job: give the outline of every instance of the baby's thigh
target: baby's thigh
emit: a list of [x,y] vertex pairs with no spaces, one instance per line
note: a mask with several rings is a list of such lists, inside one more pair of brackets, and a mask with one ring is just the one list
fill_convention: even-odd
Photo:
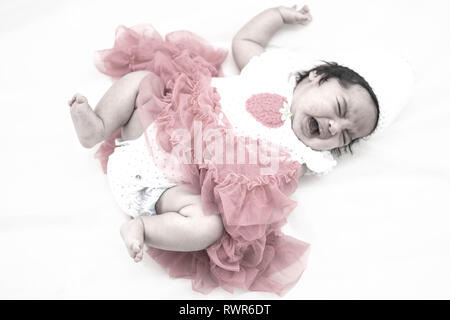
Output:
[[200,204],[201,202],[200,194],[191,185],[187,184],[180,184],[166,190],[160,197],[156,203],[155,207],[157,214],[161,214],[167,212],[179,212],[183,208],[189,205]]

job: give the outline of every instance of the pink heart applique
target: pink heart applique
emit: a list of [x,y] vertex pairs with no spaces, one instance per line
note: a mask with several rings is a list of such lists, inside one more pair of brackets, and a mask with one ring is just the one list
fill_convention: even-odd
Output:
[[284,102],[288,102],[286,98],[277,94],[263,93],[252,95],[246,102],[246,110],[259,122],[268,127],[273,128],[281,127],[283,123],[280,110],[283,106]]

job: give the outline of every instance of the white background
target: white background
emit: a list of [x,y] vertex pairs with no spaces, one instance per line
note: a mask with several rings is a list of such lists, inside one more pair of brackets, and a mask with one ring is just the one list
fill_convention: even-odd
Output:
[[[266,8],[282,4],[291,5],[292,1],[30,1],[17,0],[0,3],[0,272],[0,299],[96,298],[155,299],[279,299],[273,294],[238,292],[232,295],[220,289],[206,296],[193,291],[188,280],[171,278],[146,255],[143,263],[135,264],[128,256],[119,234],[119,227],[125,218],[115,203],[99,164],[93,157],[96,148],[88,150],[79,146],[66,102],[77,91],[87,95],[93,107],[112,82],[98,72],[92,64],[93,51],[112,47],[116,26],[150,23],[162,34],[181,29],[193,31],[213,43],[230,49],[232,37],[250,18]],[[294,196],[299,204],[290,217],[286,232],[312,244],[309,266],[298,284],[282,299],[450,299],[450,231],[449,107],[450,1],[309,1],[314,20],[311,26],[286,28],[274,37],[270,45],[302,46],[325,50],[370,46],[397,49],[408,56],[415,70],[416,80],[413,98],[395,123],[384,135],[355,147],[355,155],[341,160],[336,170],[324,177],[306,177]],[[229,75],[237,72],[230,55],[225,64],[225,70]],[[384,70],[387,80],[395,84],[396,70]]]

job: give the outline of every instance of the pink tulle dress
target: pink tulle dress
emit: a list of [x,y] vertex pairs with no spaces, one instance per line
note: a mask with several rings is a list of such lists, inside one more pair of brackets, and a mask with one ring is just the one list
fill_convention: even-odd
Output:
[[[216,87],[212,86],[212,79],[222,79],[221,66],[227,55],[227,50],[217,49],[198,36],[188,31],[178,31],[167,34],[164,39],[150,25],[130,28],[121,26],[117,29],[114,48],[100,51],[96,65],[100,71],[116,79],[135,70],[149,70],[159,76],[160,82],[156,84],[148,77],[141,81],[137,98],[137,105],[148,148],[159,168],[176,183],[191,183],[201,195],[203,209],[206,214],[217,214],[221,216],[225,231],[221,239],[203,251],[179,252],[161,250],[149,247],[147,253],[169,272],[170,276],[190,278],[194,290],[206,293],[219,286],[232,293],[234,289],[271,292],[281,295],[295,285],[305,269],[309,248],[308,244],[282,233],[281,228],[298,203],[290,198],[298,186],[298,175],[302,164],[291,157],[288,148],[279,148],[275,154],[277,162],[276,171],[268,162],[258,158],[253,162],[255,148],[272,151],[270,141],[253,137],[246,137],[234,131],[232,121],[237,121],[237,115],[228,117],[221,105],[221,97]],[[268,128],[282,128],[282,122],[272,116],[264,117],[258,110],[259,105],[265,108],[285,102],[283,96],[271,95],[260,95],[248,100],[247,105],[235,107],[239,112],[247,113],[258,122],[264,122]],[[114,151],[115,139],[120,137],[120,129],[102,144],[96,154],[106,174],[108,158]],[[238,153],[239,148],[244,151],[245,161],[223,159],[231,154]],[[219,150],[227,150],[224,155]]]

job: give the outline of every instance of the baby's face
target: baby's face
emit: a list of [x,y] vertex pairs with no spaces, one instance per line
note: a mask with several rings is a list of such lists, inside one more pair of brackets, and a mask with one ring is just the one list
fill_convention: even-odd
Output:
[[331,78],[319,85],[319,81],[321,76],[317,76],[315,72],[310,72],[310,74],[298,84],[295,90],[291,107],[292,117],[292,128],[298,138],[305,144],[315,150],[329,150],[347,145],[354,139],[363,137],[369,135],[375,127],[377,116],[376,106],[366,89],[359,85],[352,85],[346,88],[341,85],[338,79]]

